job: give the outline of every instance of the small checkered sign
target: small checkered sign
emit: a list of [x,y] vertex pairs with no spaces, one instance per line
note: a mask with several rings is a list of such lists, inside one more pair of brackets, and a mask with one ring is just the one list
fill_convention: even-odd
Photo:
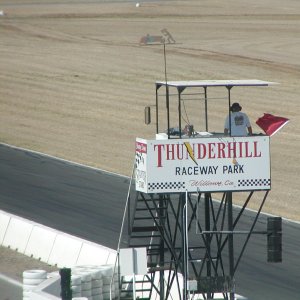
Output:
[[144,158],[142,154],[143,153],[136,152],[136,158],[135,156],[136,162],[135,166],[138,167],[140,163],[143,163],[144,165]]
[[185,182],[157,182],[155,183],[148,183],[148,189],[152,191],[155,190],[159,191],[160,190],[177,190],[184,189],[185,187]]
[[270,186],[271,182],[271,180],[269,179],[244,179],[242,180],[238,180],[238,186],[243,187],[247,186],[246,187],[260,186],[267,187],[265,186]]

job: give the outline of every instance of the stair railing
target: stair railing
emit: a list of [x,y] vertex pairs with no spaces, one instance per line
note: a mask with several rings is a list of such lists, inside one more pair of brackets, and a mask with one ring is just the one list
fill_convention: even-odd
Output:
[[127,208],[128,210],[128,205],[130,197],[130,192],[134,175],[135,167],[135,159],[134,159],[130,181],[127,196],[126,202],[123,215],[121,227],[120,232],[117,249],[117,253],[112,275],[110,285],[110,300],[113,300],[112,295],[112,287],[114,280],[115,272],[119,259],[120,247],[123,234],[124,225],[126,216]]

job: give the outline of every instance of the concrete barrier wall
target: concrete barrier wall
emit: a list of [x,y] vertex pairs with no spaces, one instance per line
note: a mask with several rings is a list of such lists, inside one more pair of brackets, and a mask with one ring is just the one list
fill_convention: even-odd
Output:
[[54,230],[50,230],[49,228],[45,228],[38,225],[34,225],[31,234],[29,238],[27,246],[24,252],[25,255],[30,256],[31,256],[36,259],[43,261],[48,262],[57,234]]
[[0,209],[0,245],[10,248],[28,256],[31,256],[44,262],[50,265],[55,265],[60,268],[65,267],[71,267],[82,264],[98,265],[109,264],[114,264],[116,257],[116,251],[112,249],[67,234],[37,223],[31,221],[5,212]]
[[69,267],[76,265],[77,259],[80,253],[80,250],[83,242],[80,240],[72,237],[65,234],[57,234],[56,238],[53,244],[53,246],[48,262],[51,265],[55,265]]
[[9,216],[5,214],[0,214],[0,244],[2,245],[8,226],[10,220],[10,216]]
[[31,234],[33,228],[33,224],[22,219],[14,217],[11,217],[8,224],[3,241],[2,245],[10,248],[16,250],[21,253],[24,253]]

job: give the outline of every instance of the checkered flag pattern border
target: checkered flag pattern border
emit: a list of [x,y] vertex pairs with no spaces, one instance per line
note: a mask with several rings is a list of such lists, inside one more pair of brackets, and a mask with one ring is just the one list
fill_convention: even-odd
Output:
[[242,180],[238,180],[238,186],[244,187],[259,186],[270,186],[271,184],[271,180],[269,179],[244,179]]
[[135,166],[138,167],[141,162],[144,164],[144,158],[142,154],[143,153],[137,152],[136,151],[135,162]]
[[177,190],[184,189],[185,187],[185,182],[154,182],[152,183],[148,183],[148,189],[153,191],[154,190]]

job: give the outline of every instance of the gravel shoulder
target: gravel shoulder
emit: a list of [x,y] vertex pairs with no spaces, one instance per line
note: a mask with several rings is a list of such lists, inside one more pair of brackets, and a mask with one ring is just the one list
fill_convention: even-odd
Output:
[[0,246],[0,274],[4,274],[8,277],[17,281],[21,283],[22,281],[22,277],[23,271],[35,269],[47,270],[45,271],[49,272],[58,271],[58,268],[54,266],[51,266],[42,262],[27,256],[19,253],[18,252],[8,248]]

